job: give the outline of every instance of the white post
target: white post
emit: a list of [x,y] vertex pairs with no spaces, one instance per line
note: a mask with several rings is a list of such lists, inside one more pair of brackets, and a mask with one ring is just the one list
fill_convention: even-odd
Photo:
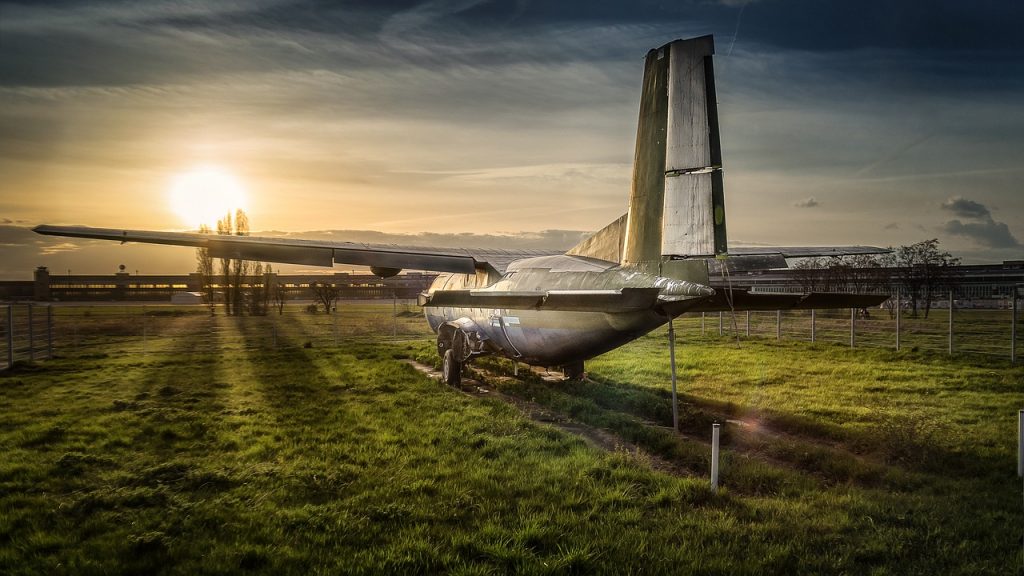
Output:
[[720,310],[719,314],[718,323],[718,332],[719,336],[723,335],[723,328],[724,312]]
[[719,475],[719,456],[720,424],[714,422],[713,426],[712,445],[711,470],[711,488],[713,492],[717,492]]
[[746,319],[745,334],[748,338],[750,335],[750,320],[751,316],[749,310],[747,310],[746,313]]
[[701,335],[704,336],[705,334],[705,312],[701,312]]
[[1013,290],[1010,294],[1010,298],[1013,303],[1010,306],[1010,364],[1017,364],[1017,286],[1013,286]]
[[816,310],[812,308],[811,311],[811,341],[813,344],[816,340]]
[[673,426],[674,430],[678,432],[679,428],[678,415],[677,390],[677,385],[676,368],[674,346],[674,331],[672,318],[670,318],[668,324],[668,334],[669,342],[670,362],[672,397],[672,404]]
[[781,322],[782,320],[781,309],[776,311],[776,334],[777,340],[781,340]]
[[1018,412],[1018,465],[1017,472],[1019,477],[1024,477],[1024,408]]

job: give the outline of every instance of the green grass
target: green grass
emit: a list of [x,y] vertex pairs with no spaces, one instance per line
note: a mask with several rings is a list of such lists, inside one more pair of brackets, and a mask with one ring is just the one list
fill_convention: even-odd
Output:
[[[267,346],[265,324],[247,319],[209,318],[167,315],[143,349],[128,340],[103,348],[99,343],[58,349],[63,357],[0,374],[0,572],[7,574],[420,573],[980,574],[1005,574],[1020,565],[1021,485],[1015,475],[1015,411],[1024,404],[1024,371],[992,361],[776,342],[685,341],[679,346],[684,440],[672,432],[665,336],[660,332],[589,363],[592,384],[492,379],[501,390],[549,406],[583,422],[611,430],[649,454],[678,464],[682,476],[654,472],[645,453],[603,452],[576,436],[532,421],[499,400],[471,398],[430,380],[399,359],[433,354],[430,340],[373,342],[352,330],[335,347],[311,314],[279,333],[278,348]],[[771,435],[726,425],[722,491],[713,496],[707,489],[709,423],[727,418],[756,423]],[[482,362],[497,370],[508,361]]]

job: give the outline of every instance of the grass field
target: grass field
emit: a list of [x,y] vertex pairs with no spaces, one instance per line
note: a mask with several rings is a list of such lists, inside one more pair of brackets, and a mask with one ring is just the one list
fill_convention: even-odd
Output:
[[[139,343],[137,323],[80,331],[78,346],[57,348],[60,358],[0,373],[0,574],[399,573],[1001,574],[1019,572],[1024,518],[1015,461],[1017,408],[1024,407],[1024,367],[1009,368],[1006,361],[762,340],[681,337],[678,348],[683,434],[672,432],[666,337],[661,331],[589,363],[592,383],[550,383],[529,374],[518,379],[496,376],[512,367],[506,360],[480,362],[486,384],[617,436],[640,451],[603,451],[571,433],[534,421],[502,400],[469,397],[425,377],[400,359],[434,361],[432,343],[423,333],[409,340],[383,340],[351,319],[380,313],[366,308],[335,328],[320,317],[297,315],[276,333],[277,347],[268,346],[266,324],[194,314],[165,315]],[[721,492],[712,495],[706,485],[712,421],[725,423]],[[671,463],[672,473],[651,468],[654,461]]]

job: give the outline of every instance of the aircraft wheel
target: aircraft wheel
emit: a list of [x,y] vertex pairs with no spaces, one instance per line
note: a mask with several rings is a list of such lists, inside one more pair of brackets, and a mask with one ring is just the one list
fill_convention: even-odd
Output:
[[568,379],[573,380],[582,380],[585,374],[584,363],[581,361],[562,366],[564,376]]
[[444,382],[449,385],[458,388],[461,383],[461,379],[462,363],[457,360],[454,352],[451,348],[444,352],[442,367],[442,373]]

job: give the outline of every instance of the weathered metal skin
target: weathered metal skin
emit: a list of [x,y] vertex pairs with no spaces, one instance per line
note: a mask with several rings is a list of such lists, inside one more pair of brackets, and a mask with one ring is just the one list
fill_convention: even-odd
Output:
[[438,277],[427,294],[442,290],[476,289],[480,292],[510,292],[619,290],[625,288],[659,288],[659,301],[649,309],[624,312],[612,310],[587,312],[445,306],[423,306],[426,319],[435,334],[445,323],[471,321],[480,338],[486,340],[488,352],[534,365],[558,366],[589,359],[633,340],[666,323],[670,313],[665,311],[664,304],[671,304],[673,316],[714,294],[713,290],[689,282],[654,276],[635,269],[597,260],[564,255],[527,259],[512,263],[505,275],[498,278],[475,275],[446,274]]

